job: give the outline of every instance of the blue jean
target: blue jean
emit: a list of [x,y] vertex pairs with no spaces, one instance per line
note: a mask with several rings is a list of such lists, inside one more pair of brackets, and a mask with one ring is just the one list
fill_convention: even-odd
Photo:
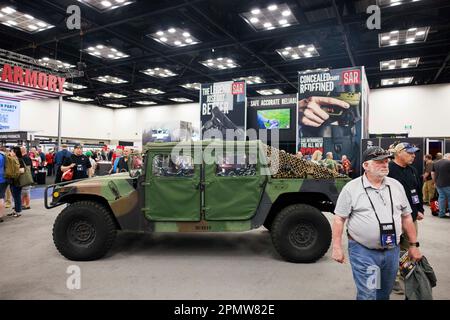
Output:
[[21,198],[22,191],[22,187],[15,186],[11,184],[10,186],[12,194],[14,201],[15,211],[16,213],[20,213],[22,210],[22,196]]
[[446,186],[448,187],[436,187],[438,191],[439,197],[438,196],[439,210],[439,217],[441,217],[445,216],[446,211],[447,207],[447,201],[449,201],[450,203],[450,186]]
[[394,284],[399,266],[399,258],[400,250],[399,245],[392,249],[382,251],[369,249],[361,245],[357,242],[353,240],[349,240],[348,246],[349,252],[349,258],[352,269],[353,276],[357,289],[357,300],[389,300],[390,295]]

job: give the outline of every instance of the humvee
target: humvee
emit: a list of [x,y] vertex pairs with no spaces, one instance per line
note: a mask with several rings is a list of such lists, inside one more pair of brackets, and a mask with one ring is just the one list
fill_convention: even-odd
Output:
[[[58,251],[66,258],[72,260],[93,260],[103,257],[111,247],[118,231],[159,232],[241,232],[263,227],[269,229],[274,247],[281,257],[290,262],[313,262],[321,258],[328,250],[331,240],[331,227],[322,211],[333,212],[338,195],[345,183],[350,180],[347,176],[339,177],[327,169],[267,146],[258,140],[238,142],[210,142],[200,141],[193,143],[149,143],[143,155],[143,161],[129,161],[131,171],[52,185],[45,188],[45,205],[47,209],[66,204],[55,220],[53,228],[53,240]],[[272,163],[278,163],[278,172],[273,172]],[[296,164],[305,165],[306,170],[301,171]],[[210,158],[207,162],[205,154],[209,154]],[[51,189],[51,202],[48,193]]]

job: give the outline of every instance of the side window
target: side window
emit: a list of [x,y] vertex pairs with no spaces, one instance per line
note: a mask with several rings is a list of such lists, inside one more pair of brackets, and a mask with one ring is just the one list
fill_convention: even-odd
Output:
[[167,155],[159,154],[153,158],[152,168],[153,176],[164,177],[194,177],[194,167],[193,158],[190,156],[178,156],[172,157],[171,155]]
[[251,155],[238,155],[233,155],[216,156],[216,175],[225,177],[242,176],[256,176],[256,157]]

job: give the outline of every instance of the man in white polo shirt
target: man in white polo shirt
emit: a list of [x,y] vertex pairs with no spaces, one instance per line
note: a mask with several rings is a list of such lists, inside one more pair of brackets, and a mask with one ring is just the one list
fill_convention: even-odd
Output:
[[422,256],[418,248],[415,227],[411,215],[411,209],[403,187],[397,180],[387,177],[389,172],[388,163],[392,155],[388,152],[379,147],[370,147],[363,154],[362,160],[365,172],[362,177],[357,178],[346,184],[341,192],[336,205],[333,226],[333,247],[332,258],[340,263],[346,262],[342,246],[342,237],[345,221],[348,220],[347,227],[349,258],[356,287],[357,287],[357,300],[388,300],[394,284],[399,264],[399,242],[402,231],[407,233],[410,242],[409,255],[413,260],[420,260]]

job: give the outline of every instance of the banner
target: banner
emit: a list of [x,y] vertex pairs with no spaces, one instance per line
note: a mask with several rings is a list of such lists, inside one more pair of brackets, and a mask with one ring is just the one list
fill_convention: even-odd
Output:
[[[351,161],[354,176],[359,175],[360,170],[359,166],[360,150],[363,126],[363,105],[367,110],[368,88],[363,66],[308,73],[299,72],[298,132],[297,150],[301,150],[302,146],[311,138],[323,138],[323,153],[332,152],[334,160],[341,161],[344,155]],[[367,125],[364,129],[364,136],[367,136]]]
[[0,100],[0,130],[6,130],[4,131],[14,130],[18,130],[20,123],[20,102],[4,100]]
[[319,137],[314,137],[316,138],[305,138],[301,140],[301,146],[299,150],[302,154],[303,155],[303,159],[307,160],[311,160],[311,158],[315,151],[319,150],[322,154],[324,153],[324,149],[323,138]]
[[[202,139],[215,137],[225,139],[230,139],[245,140],[246,120],[246,85],[244,81],[237,82],[231,81],[226,82],[201,84],[200,97],[200,113],[201,135]],[[229,136],[232,132],[232,137]]]

